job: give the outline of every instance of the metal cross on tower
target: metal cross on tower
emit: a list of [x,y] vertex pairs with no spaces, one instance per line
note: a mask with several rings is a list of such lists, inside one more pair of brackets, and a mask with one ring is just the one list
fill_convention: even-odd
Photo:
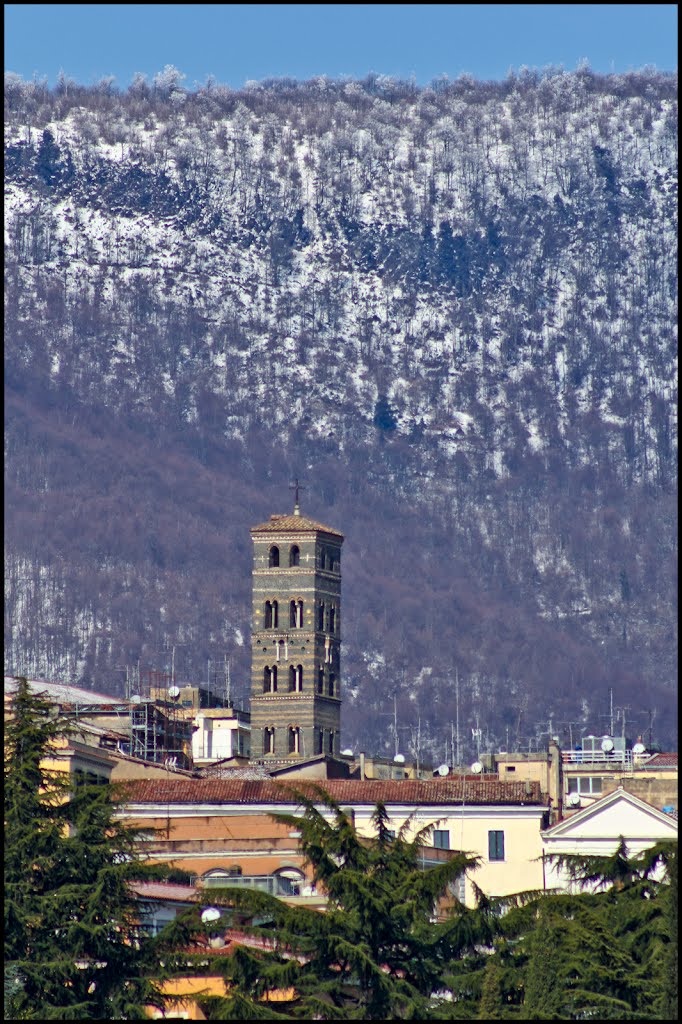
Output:
[[295,492],[294,496],[295,500],[294,505],[294,515],[300,515],[299,498],[299,491],[307,488],[299,484],[298,478],[295,478],[294,483],[289,485],[289,489]]

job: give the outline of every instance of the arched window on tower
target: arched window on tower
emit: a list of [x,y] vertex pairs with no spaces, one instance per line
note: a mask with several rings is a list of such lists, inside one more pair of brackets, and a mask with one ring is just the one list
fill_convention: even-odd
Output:
[[295,624],[297,628],[303,628],[303,600],[296,601],[296,620]]
[[275,754],[275,727],[267,727],[263,729],[263,754]]
[[270,601],[266,601],[264,611],[264,628],[268,629],[272,628],[272,605]]
[[266,666],[264,669],[264,693],[272,693],[277,691],[277,667],[275,666],[270,667]]
[[328,696],[335,696],[335,677],[334,673],[330,672],[329,674],[328,689]]
[[324,733],[323,729],[317,728],[315,731],[315,754],[323,754]]
[[301,665],[293,666],[292,664],[289,668],[289,692],[302,692],[302,682],[303,670]]
[[300,551],[298,545],[292,545],[290,549],[289,556],[289,564],[291,567],[295,567],[299,566],[300,562]]
[[320,552],[320,568],[325,571],[327,563],[326,551],[323,547]]
[[290,726],[288,732],[288,747],[289,753],[300,754],[300,728],[297,726]]
[[333,755],[334,751],[334,745],[335,733],[331,729],[328,733],[328,753]]
[[324,690],[324,668],[320,667],[318,670],[317,685],[317,690],[318,694],[323,694]]
[[278,546],[273,545],[269,550],[269,567],[279,567],[280,563],[280,555]]
[[335,626],[336,612],[334,607],[330,607],[329,612],[329,632],[334,634],[335,630]]
[[323,602],[321,602],[318,607],[318,623],[317,625],[318,631],[324,631],[325,606]]
[[293,599],[290,603],[290,610],[289,623],[290,627],[296,627],[297,623],[296,603]]

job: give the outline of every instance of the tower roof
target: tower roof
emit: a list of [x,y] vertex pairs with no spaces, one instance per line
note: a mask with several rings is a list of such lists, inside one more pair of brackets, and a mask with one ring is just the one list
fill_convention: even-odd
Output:
[[251,528],[251,534],[268,533],[288,533],[297,532],[301,533],[320,532],[325,533],[343,540],[343,534],[334,529],[302,515],[294,513],[295,514],[281,515],[273,514],[267,522]]

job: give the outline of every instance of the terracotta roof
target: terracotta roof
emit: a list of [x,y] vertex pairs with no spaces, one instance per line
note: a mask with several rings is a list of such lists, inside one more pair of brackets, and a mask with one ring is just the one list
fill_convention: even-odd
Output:
[[653,754],[650,758],[639,766],[638,770],[656,769],[663,768],[678,768],[678,752],[670,752],[666,753],[662,752]]
[[440,805],[464,802],[469,805],[546,804],[538,782],[529,783],[529,793],[525,782],[503,782],[476,777],[463,779],[415,780],[333,780],[282,782],[272,779],[162,779],[132,780],[123,784],[126,800],[131,803],[223,804],[294,803],[291,788],[308,793],[315,798],[315,786],[320,786],[341,805],[374,805],[379,801],[389,804],[411,804],[417,806]]
[[272,515],[267,522],[251,528],[251,533],[274,532],[323,532],[343,539],[343,534],[334,529],[302,515],[276,515]]
[[134,893],[141,898],[156,900],[170,900],[178,902],[192,902],[202,899],[206,899],[205,893],[201,890],[194,886],[165,882],[134,882],[129,885]]

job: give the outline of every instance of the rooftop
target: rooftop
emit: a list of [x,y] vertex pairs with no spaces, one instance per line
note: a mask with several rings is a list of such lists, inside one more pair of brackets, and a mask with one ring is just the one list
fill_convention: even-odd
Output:
[[[84,704],[118,705],[126,702],[121,698],[117,698],[71,685],[42,680],[28,679],[30,693],[43,694],[50,699],[65,705]],[[17,677],[4,675],[4,692],[6,698],[14,694],[17,688]]]
[[677,769],[678,765],[678,752],[662,752],[660,753],[655,753],[645,761],[637,766],[637,770]]
[[416,806],[443,805],[458,803],[469,805],[545,805],[538,782],[503,782],[472,776],[438,780],[321,780],[313,782],[298,780],[292,784],[270,779],[225,778],[132,780],[125,784],[125,795],[128,803],[199,804],[259,804],[263,803],[292,804],[297,803],[294,791],[306,793],[314,800],[320,787],[341,805],[411,804]]
[[273,514],[267,522],[251,528],[251,533],[302,532],[323,532],[343,540],[343,534],[336,530],[307,517],[297,514],[291,514],[283,515]]

